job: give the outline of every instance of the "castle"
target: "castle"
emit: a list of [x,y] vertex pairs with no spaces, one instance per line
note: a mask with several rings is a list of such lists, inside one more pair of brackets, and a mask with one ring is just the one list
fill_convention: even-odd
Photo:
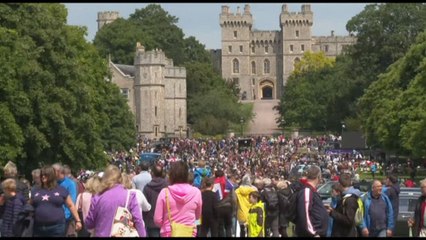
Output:
[[303,4],[300,12],[289,12],[287,5],[283,3],[280,18],[280,31],[260,31],[252,29],[253,19],[249,4],[246,4],[242,14],[238,8],[235,14],[231,13],[228,6],[223,6],[220,15],[220,22],[222,37],[221,42],[222,46],[221,50],[215,50],[211,51],[213,62],[217,68],[221,69],[222,77],[228,81],[232,81],[239,86],[241,100],[272,99],[280,99],[283,92],[283,88],[296,63],[303,57],[304,52],[309,51],[315,52],[322,51],[329,57],[335,57],[347,46],[355,43],[356,38],[351,36],[335,36],[333,30],[330,36],[311,37],[311,30],[313,23],[313,15],[310,4]]
[[[334,57],[341,53],[344,48],[355,43],[357,38],[350,36],[335,36],[332,30],[330,36],[312,36],[313,15],[310,4],[303,4],[300,12],[289,12],[287,5],[283,4],[279,18],[280,24],[280,31],[261,31],[253,29],[253,19],[250,9],[250,5],[246,4],[242,14],[238,7],[236,13],[231,13],[228,6],[221,6],[220,21],[222,38],[221,42],[222,48],[217,50],[211,50],[213,65],[219,70],[225,80],[234,82],[240,87],[240,100],[254,101],[258,103],[265,103],[269,101],[255,101],[258,100],[270,99],[277,101],[281,98],[286,81],[294,69],[294,64],[300,61],[306,51],[318,52],[323,51],[327,57]],[[123,95],[128,98],[128,103],[136,117],[136,126],[140,135],[151,138],[160,138],[166,136],[172,136],[183,137],[187,135],[186,76],[186,68],[174,67],[172,59],[167,59],[161,50],[147,51],[139,44],[137,48],[134,66],[109,63],[113,74],[112,81],[119,86]],[[98,12],[98,30],[104,25],[112,22],[119,17],[119,12]],[[273,129],[276,128],[273,118],[269,125],[262,121],[253,123]],[[271,114],[275,111],[270,107]]]
[[[117,64],[109,60],[109,64],[112,74],[111,82],[117,84],[120,89],[123,96],[127,98],[129,107],[135,115],[136,128],[140,136],[154,139],[158,139],[162,137],[187,137],[187,114],[186,69],[183,67],[175,67],[172,60],[167,58],[162,50],[145,51],[145,48],[137,42],[134,65],[129,65]],[[118,12],[100,12],[98,15],[98,30],[103,26],[113,21],[119,17]]]

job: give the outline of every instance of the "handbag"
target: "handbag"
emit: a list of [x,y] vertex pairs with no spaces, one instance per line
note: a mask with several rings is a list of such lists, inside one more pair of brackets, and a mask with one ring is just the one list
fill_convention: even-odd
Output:
[[166,201],[168,216],[169,221],[171,225],[171,237],[193,237],[193,233],[195,228],[193,225],[188,225],[177,223],[171,220],[170,206],[168,196],[169,189],[167,187],[166,190]]
[[130,193],[130,191],[127,191],[127,195],[125,207],[123,207],[119,206],[116,211],[113,221],[112,228],[110,236],[113,237],[139,237],[139,235],[134,225],[134,223],[132,219],[132,215],[128,209],[128,205]]

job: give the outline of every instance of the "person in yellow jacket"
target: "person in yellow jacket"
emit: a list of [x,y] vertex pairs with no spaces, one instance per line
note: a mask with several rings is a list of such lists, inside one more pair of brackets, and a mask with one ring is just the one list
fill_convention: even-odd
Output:
[[250,203],[252,203],[252,205],[249,211],[248,222],[248,236],[251,237],[265,237],[265,214],[264,203],[260,200],[260,196],[261,197],[259,192],[255,191],[256,192],[251,192],[249,195],[250,199]]
[[256,187],[255,187],[251,184],[251,180],[250,175],[245,175],[242,179],[241,184],[235,191],[235,192],[237,199],[237,206],[238,208],[237,213],[237,217],[240,227],[240,237],[246,237],[246,228],[248,217],[248,215],[251,204],[249,200],[249,194],[252,192],[257,191]]

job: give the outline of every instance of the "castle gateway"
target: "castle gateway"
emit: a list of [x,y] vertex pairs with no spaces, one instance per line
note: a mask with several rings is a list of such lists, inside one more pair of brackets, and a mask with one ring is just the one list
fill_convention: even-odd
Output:
[[240,86],[240,100],[280,99],[287,79],[294,69],[294,64],[300,60],[306,51],[318,52],[323,51],[327,57],[334,57],[341,53],[345,46],[354,44],[356,39],[351,36],[334,36],[334,32],[329,36],[311,37],[311,30],[313,23],[313,13],[309,4],[302,5],[301,12],[289,12],[286,4],[282,5],[282,10],[280,16],[280,31],[260,31],[252,29],[253,23],[253,18],[250,11],[250,7],[247,3],[242,14],[238,7],[236,13],[231,13],[228,6],[223,6],[220,15],[220,23],[222,35],[222,51],[213,50],[214,63],[216,68],[221,69],[222,77],[228,81],[232,81]]

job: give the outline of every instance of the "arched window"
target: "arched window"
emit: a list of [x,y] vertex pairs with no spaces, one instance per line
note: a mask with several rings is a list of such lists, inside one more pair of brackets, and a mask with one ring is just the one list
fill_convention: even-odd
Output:
[[297,56],[294,60],[293,71],[296,67],[296,66],[300,61],[300,60]]
[[265,59],[264,62],[264,72],[265,74],[269,74],[270,72],[270,61],[267,59]]
[[179,117],[181,117],[181,116],[182,111],[180,107],[179,109]]
[[239,73],[239,63],[238,59],[234,59],[233,62],[233,73]]
[[294,60],[294,65],[295,65],[300,62],[300,60],[297,56]]
[[256,74],[256,65],[255,61],[253,61],[251,62],[252,74]]

